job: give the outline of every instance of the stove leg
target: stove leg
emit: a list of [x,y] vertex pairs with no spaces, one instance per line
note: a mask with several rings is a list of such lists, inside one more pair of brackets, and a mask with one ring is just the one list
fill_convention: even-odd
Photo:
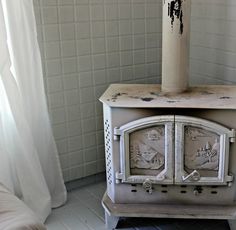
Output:
[[109,215],[105,210],[105,221],[107,230],[111,230],[115,229],[118,223],[119,219],[120,218],[112,215]]
[[228,220],[229,225],[231,230],[236,230],[236,220]]

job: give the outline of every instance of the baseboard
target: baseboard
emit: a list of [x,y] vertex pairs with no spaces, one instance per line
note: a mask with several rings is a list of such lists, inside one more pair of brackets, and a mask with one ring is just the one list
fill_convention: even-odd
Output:
[[106,180],[106,176],[105,172],[103,172],[98,174],[97,174],[82,178],[71,181],[65,183],[67,190],[67,191],[71,191],[71,190],[83,187],[94,183],[101,182]]

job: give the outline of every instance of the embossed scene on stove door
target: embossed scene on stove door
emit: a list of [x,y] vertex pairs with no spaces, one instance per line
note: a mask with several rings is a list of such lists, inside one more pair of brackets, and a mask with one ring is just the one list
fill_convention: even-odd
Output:
[[189,173],[193,172],[193,170],[197,170],[201,176],[208,177],[217,177],[219,168],[220,144],[220,136],[213,132],[197,127],[189,126],[185,126],[184,131],[184,140],[185,138],[184,147],[184,167],[185,171]]
[[138,130],[130,134],[129,140],[130,142],[129,146],[130,160],[130,175],[157,175],[164,169],[165,165],[165,128],[164,124],[159,126],[151,127],[144,129]]
[[155,116],[139,119],[114,129],[114,133],[120,137],[117,138],[120,142],[120,151],[121,155],[120,160],[120,171],[116,172],[116,178],[118,182],[129,183],[137,183],[166,184],[173,184],[173,178],[174,180],[173,172],[174,142],[174,115],[165,115],[163,116]]
[[221,125],[204,119],[184,116],[176,115],[175,118],[175,184],[184,184],[186,183],[200,185],[225,185],[231,182],[233,178],[228,171],[229,148],[235,131]]

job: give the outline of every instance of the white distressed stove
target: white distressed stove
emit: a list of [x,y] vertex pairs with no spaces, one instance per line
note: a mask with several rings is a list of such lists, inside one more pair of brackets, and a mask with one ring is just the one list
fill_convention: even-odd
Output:
[[114,229],[120,217],[150,217],[228,219],[236,219],[236,184],[234,180],[236,173],[236,146],[235,142],[236,116],[236,86],[219,86],[213,85],[193,87],[188,87],[189,45],[190,11],[191,0],[163,0],[162,85],[126,84],[115,84],[110,86],[100,99],[103,104],[106,160],[107,186],[107,191],[103,199],[103,206],[105,210],[107,229]]
[[[105,140],[107,175],[107,191],[103,203],[108,217],[112,218],[122,216],[201,218],[236,219],[236,185],[233,180],[236,173],[236,146],[235,142],[236,116],[236,86],[202,86],[189,88],[187,92],[174,95],[162,93],[159,85],[134,85],[116,84],[110,86],[100,99],[103,103],[104,111]],[[107,218],[107,223],[111,219]]]

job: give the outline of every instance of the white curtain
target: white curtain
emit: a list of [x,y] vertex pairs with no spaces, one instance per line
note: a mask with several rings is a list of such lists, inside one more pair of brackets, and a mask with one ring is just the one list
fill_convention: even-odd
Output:
[[0,181],[18,196],[44,221],[51,211],[51,207],[57,207],[63,204],[66,200],[66,191],[62,177],[58,155],[50,124],[43,81],[42,65],[37,40],[36,26],[32,0],[0,0]]

